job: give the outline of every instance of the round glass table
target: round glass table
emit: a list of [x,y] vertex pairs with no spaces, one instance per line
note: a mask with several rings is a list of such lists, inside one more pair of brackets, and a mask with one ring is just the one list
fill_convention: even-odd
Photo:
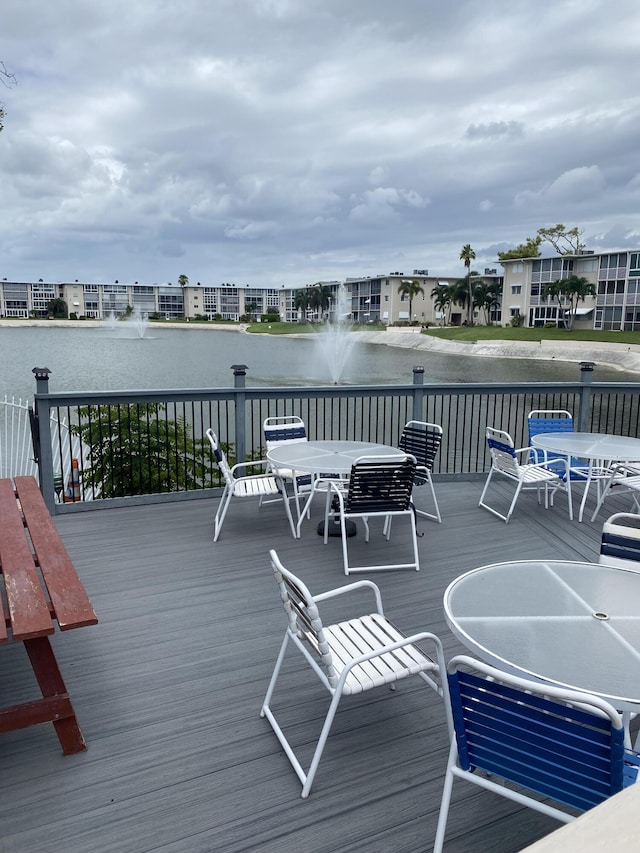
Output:
[[460,576],[449,585],[444,594],[444,610],[447,623],[455,636],[469,649],[485,662],[515,674],[597,695],[607,700],[618,710],[628,713],[640,711],[640,573],[593,563],[536,560],[498,563],[478,568]]
[[[326,440],[319,441],[284,442],[268,450],[266,456],[272,466],[309,474],[313,477],[333,478],[338,479],[348,476],[355,461],[362,456],[404,459],[407,454],[397,448],[379,443],[356,441]],[[297,526],[297,535],[300,536],[300,528],[314,495],[313,484],[309,496],[300,514]],[[350,535],[355,535],[355,524],[349,522]],[[335,531],[330,528],[330,535],[340,535],[338,523]],[[324,533],[324,522],[319,522],[318,534]]]
[[610,477],[610,464],[615,463],[629,463],[640,462],[640,439],[626,436],[585,432],[562,432],[539,433],[531,438],[531,445],[541,450],[586,460],[585,487],[577,520],[582,521],[585,503],[591,482],[595,479],[601,481]]

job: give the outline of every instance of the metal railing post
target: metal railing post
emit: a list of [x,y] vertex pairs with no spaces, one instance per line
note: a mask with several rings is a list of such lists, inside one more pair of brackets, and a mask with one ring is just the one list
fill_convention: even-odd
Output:
[[413,410],[412,419],[414,420],[423,421],[424,379],[424,367],[419,366],[415,366],[412,368],[413,372],[413,382],[414,386],[413,397]]
[[247,365],[236,364],[231,366],[234,377],[234,388],[239,389],[235,399],[235,456],[236,462],[244,462],[246,459],[246,397],[242,389],[245,389]]
[[48,401],[40,399],[42,395],[48,395],[48,382],[51,371],[47,367],[42,368],[34,367],[32,372],[35,376],[36,382],[35,409],[35,421],[34,428],[36,433],[33,437],[37,443],[33,448],[38,457],[37,461],[40,489],[47,507],[51,514],[55,514],[55,496],[50,411]]
[[585,361],[580,363],[580,380],[582,384],[580,396],[580,403],[578,421],[578,431],[585,432],[590,431],[591,396],[592,396],[591,385],[595,363]]

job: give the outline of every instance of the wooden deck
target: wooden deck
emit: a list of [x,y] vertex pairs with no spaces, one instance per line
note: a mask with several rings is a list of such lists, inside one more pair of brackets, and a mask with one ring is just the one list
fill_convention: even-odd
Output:
[[[57,517],[56,524],[101,621],[97,626],[54,636],[55,648],[89,751],[65,758],[50,723],[0,736],[0,850],[4,853],[86,853],[90,851],[186,853],[257,851],[264,853],[331,853],[335,851],[429,851],[433,843],[446,761],[447,743],[442,702],[416,678],[400,684],[395,692],[381,690],[343,701],[309,800],[301,800],[299,782],[259,710],[286,623],[267,557],[269,547],[316,592],[343,584],[339,538],[324,546],[314,520],[305,524],[302,540],[293,541],[280,505],[232,504],[218,544],[212,542],[213,499],[84,512]],[[432,630],[442,638],[448,657],[462,650],[445,626],[441,599],[448,582],[468,569],[498,560],[525,558],[597,559],[602,519],[629,504],[609,501],[596,524],[569,522],[563,495],[548,512],[526,493],[508,526],[477,506],[481,482],[437,483],[443,523],[419,519],[422,571],[377,573],[387,614],[404,631]],[[445,851],[516,851],[558,827],[557,822],[460,783],[455,789]],[[291,725],[292,739],[303,748],[315,738],[329,698],[318,682],[290,656],[275,707]],[[21,643],[1,648],[0,704],[19,701],[30,674]],[[368,547],[360,535],[349,543],[355,550],[403,549],[400,519],[389,544],[374,531]],[[288,697],[282,689],[298,681],[302,688]]]

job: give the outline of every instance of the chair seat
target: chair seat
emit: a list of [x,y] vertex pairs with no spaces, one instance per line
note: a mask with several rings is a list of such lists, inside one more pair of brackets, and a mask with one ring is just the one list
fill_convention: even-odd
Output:
[[[377,649],[404,639],[404,637],[387,618],[376,613],[366,616],[325,627],[325,634],[333,659],[334,668],[339,676],[346,665],[351,665],[354,657],[371,653]],[[433,660],[424,654],[414,645],[408,645],[354,666],[346,679],[343,694],[348,695],[360,693],[375,687],[393,683],[400,679],[423,672],[437,670],[436,665]]]
[[257,476],[253,477],[238,478],[234,482],[233,487],[233,491],[236,496],[248,497],[250,496],[273,495],[280,494],[280,489],[276,480],[274,477]]
[[552,471],[548,470],[528,464],[521,465],[521,478],[525,483],[542,482],[549,482],[560,479],[559,475]]

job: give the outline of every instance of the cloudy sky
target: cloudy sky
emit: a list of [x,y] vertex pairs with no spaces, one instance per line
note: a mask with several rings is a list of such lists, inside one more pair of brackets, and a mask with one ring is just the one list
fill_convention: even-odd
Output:
[[496,253],[557,222],[584,229],[583,239],[590,249],[640,248],[640,5],[637,0],[471,0],[70,0],[5,0],[0,11],[0,57],[19,85],[0,91],[7,115],[0,139],[0,276],[11,280],[176,282],[180,273],[208,285],[302,286],[317,281],[426,268],[435,275],[464,274],[459,249],[470,242],[478,257],[473,267],[496,266]]

